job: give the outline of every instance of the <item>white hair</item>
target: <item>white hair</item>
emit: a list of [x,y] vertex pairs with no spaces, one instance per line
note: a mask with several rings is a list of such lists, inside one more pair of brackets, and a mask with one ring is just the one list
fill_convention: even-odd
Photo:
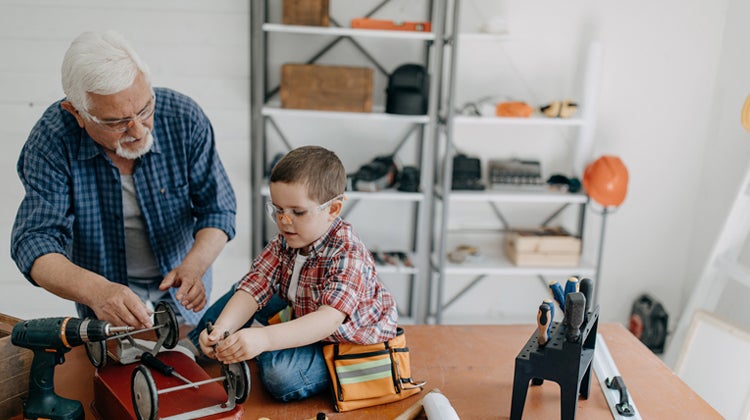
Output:
[[105,32],[85,32],[78,36],[71,44],[64,57],[62,65],[62,87],[67,98],[76,109],[88,111],[88,93],[107,95],[119,92],[131,86],[140,71],[150,84],[150,74],[147,65],[143,62],[124,37],[115,31],[110,30]]

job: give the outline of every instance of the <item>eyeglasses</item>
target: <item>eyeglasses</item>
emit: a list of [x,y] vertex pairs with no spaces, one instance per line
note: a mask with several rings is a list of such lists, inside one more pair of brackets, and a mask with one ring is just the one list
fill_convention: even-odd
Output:
[[112,120],[102,120],[83,110],[78,111],[85,116],[85,117],[95,123],[103,129],[107,131],[121,133],[127,131],[128,129],[136,120],[141,123],[150,118],[155,113],[155,98],[153,95],[148,103],[134,118],[128,118]]
[[274,223],[283,223],[290,224],[297,220],[302,218],[312,211],[320,211],[330,206],[334,202],[344,198],[344,194],[341,194],[313,208],[302,208],[280,209],[271,202],[270,201],[265,204],[267,214]]

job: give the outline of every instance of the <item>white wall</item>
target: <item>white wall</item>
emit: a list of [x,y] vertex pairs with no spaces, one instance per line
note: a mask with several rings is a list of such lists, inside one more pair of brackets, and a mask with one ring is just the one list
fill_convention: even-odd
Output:
[[207,2],[198,0],[153,1],[141,0],[127,2],[84,0],[62,2],[39,0],[1,0],[0,5],[0,155],[0,180],[0,192],[6,203],[0,210],[0,271],[5,273],[0,280],[0,312],[23,318],[76,314],[73,304],[32,286],[20,274],[9,256],[9,240],[16,209],[23,192],[15,171],[15,163],[21,147],[33,124],[47,106],[63,96],[60,84],[60,66],[63,54],[74,37],[86,30],[117,29],[131,42],[151,68],[154,85],[174,88],[195,98],[213,122],[220,155],[236,190],[238,202],[237,238],[229,243],[215,265],[216,290],[222,293],[247,270],[250,258],[249,105],[249,3],[240,1],[224,0]]
[[[695,227],[690,249],[688,271],[693,274],[684,288],[684,297],[689,298],[691,289],[701,272],[705,259],[713,244],[727,214],[750,161],[750,133],[744,130],[739,122],[741,109],[746,98],[750,93],[750,57],[747,53],[747,19],[750,14],[750,3],[740,0],[729,0],[715,86],[712,99],[713,105],[709,120],[704,153],[703,173],[695,203]],[[717,312],[739,324],[750,328],[747,312],[743,307],[750,297],[750,290],[730,281],[725,294],[720,301]],[[743,253],[746,259],[740,259],[747,265],[747,253]]]
[[[629,194],[623,206],[609,218],[599,294],[603,320],[626,322],[634,298],[646,291],[663,301],[674,322],[718,228],[725,204],[732,193],[731,184],[743,171],[749,147],[737,139],[743,136],[736,119],[748,84],[742,77],[750,65],[741,53],[748,32],[742,24],[750,12],[740,0],[699,1],[663,0],[659,2],[599,0],[463,1],[463,24],[477,26],[486,18],[500,13],[508,20],[511,36],[559,43],[571,53],[556,55],[562,76],[550,67],[548,83],[558,89],[574,77],[580,45],[592,39],[603,42],[604,51],[594,154],[619,154],[630,170]],[[16,156],[33,122],[47,105],[60,97],[59,62],[70,40],[84,29],[115,28],[126,35],[151,65],[156,84],[174,87],[195,97],[213,120],[222,156],[239,196],[238,236],[217,261],[217,288],[222,290],[246,270],[249,256],[248,38],[249,22],[247,1],[138,1],[126,2],[83,0],[61,2],[48,0],[0,0],[0,125],[3,190],[8,205],[0,210],[0,256],[0,269],[7,274],[0,280],[0,311],[22,317],[50,316],[73,312],[72,305],[32,287],[22,279],[8,255],[9,232],[22,192],[14,170]],[[506,288],[490,285],[467,297],[504,296]],[[465,310],[484,304],[469,300]],[[725,186],[713,183],[719,173]],[[333,1],[332,13],[342,4]]]

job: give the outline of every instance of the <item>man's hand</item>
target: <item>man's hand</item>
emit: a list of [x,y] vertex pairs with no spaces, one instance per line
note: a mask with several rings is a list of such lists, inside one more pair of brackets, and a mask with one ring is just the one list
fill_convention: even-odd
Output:
[[165,291],[172,287],[177,287],[176,300],[187,309],[198,312],[206,306],[208,298],[202,278],[223,248],[228,239],[227,235],[221,230],[217,228],[203,228],[196,233],[194,244],[179,266],[168,273],[159,286],[159,290]]
[[197,312],[203,309],[207,303],[206,291],[202,279],[204,273],[201,270],[190,267],[184,260],[181,265],[168,273],[159,285],[159,290],[163,291],[173,287],[177,287],[176,298],[186,309]]
[[116,326],[122,326],[126,325],[141,329],[142,328],[150,328],[153,324],[150,312],[138,296],[126,286],[118,283],[108,282],[102,288],[98,289],[98,295],[91,302],[90,306],[94,311],[98,319],[104,320],[109,322]]
[[75,265],[62,254],[52,253],[40,256],[34,263],[29,275],[43,288],[63,298],[84,304],[91,308],[99,319],[107,321],[116,326],[131,326],[137,328],[148,328],[152,326],[151,314],[145,305],[137,295],[126,286],[118,283],[112,282],[100,275]]

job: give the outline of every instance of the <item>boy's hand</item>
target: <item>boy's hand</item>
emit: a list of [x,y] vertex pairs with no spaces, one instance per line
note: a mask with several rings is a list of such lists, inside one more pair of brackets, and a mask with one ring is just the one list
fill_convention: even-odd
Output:
[[222,340],[222,336],[216,332],[209,333],[207,329],[204,329],[201,333],[199,337],[199,342],[202,352],[207,356],[215,359],[217,358],[215,350],[218,344]]
[[221,362],[226,364],[249,360],[261,353],[270,349],[270,342],[266,328],[244,328],[231,335],[227,338],[221,341],[216,348],[215,357]]

